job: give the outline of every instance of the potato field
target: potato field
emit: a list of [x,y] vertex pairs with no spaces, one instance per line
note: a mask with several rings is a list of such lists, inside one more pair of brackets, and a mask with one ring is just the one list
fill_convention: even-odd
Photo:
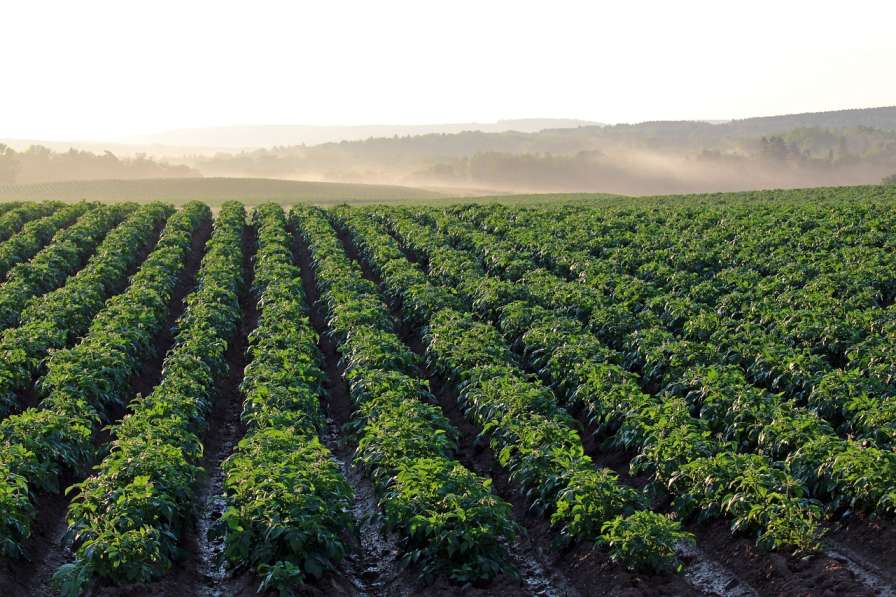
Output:
[[0,595],[131,596],[327,595],[400,596],[895,595],[896,576],[896,187],[849,188],[632,199],[611,197],[545,205],[298,207],[187,204],[4,203],[0,211]]

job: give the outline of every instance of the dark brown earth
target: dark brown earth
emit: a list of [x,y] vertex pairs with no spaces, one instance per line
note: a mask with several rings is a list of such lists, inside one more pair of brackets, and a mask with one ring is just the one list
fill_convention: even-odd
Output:
[[353,541],[353,550],[340,565],[339,570],[306,589],[311,594],[326,594],[379,595],[388,593],[407,594],[413,593],[413,581],[401,567],[397,538],[391,533],[384,533],[382,523],[377,514],[377,499],[373,486],[352,462],[358,438],[344,432],[343,427],[352,420],[354,409],[342,372],[339,354],[334,343],[327,333],[327,325],[308,248],[298,234],[294,251],[300,269],[311,322],[318,335],[318,346],[324,358],[326,399],[321,403],[328,420],[328,431],[323,439],[341,465],[355,495],[354,514],[359,526],[358,535]]

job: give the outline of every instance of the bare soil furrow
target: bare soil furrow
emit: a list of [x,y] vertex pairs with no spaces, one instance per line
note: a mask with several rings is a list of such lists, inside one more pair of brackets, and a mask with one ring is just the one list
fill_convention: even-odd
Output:
[[223,514],[226,504],[223,495],[225,475],[221,465],[232,452],[246,431],[241,420],[243,397],[240,388],[247,363],[248,335],[257,327],[259,315],[255,298],[251,291],[254,274],[253,259],[257,245],[255,227],[248,226],[244,238],[244,286],[240,302],[242,316],[236,335],[227,350],[228,374],[217,384],[216,395],[204,441],[203,471],[196,494],[194,515],[190,532],[185,536],[184,547],[189,554],[173,580],[185,574],[192,590],[187,594],[205,597],[217,597],[244,594],[255,594],[249,577],[230,576],[220,555],[223,549],[222,539],[210,535],[212,525]]
[[871,518],[861,515],[854,515],[839,529],[831,533],[829,537],[829,542],[836,550],[853,556],[860,561],[867,562],[875,569],[880,571],[882,575],[892,586],[896,587],[896,525],[892,519],[876,518]]
[[355,496],[353,513],[358,523],[358,533],[353,550],[340,565],[337,573],[326,577],[318,584],[340,594],[369,595],[414,595],[414,583],[401,565],[397,539],[394,534],[385,532],[378,511],[376,495],[373,486],[352,462],[358,440],[344,431],[345,425],[351,420],[354,409],[343,377],[335,344],[329,337],[308,247],[298,238],[294,252],[300,269],[311,322],[318,335],[318,346],[324,358],[323,368],[326,375],[325,388],[327,396],[322,405],[328,419],[328,430],[322,439],[339,462]]

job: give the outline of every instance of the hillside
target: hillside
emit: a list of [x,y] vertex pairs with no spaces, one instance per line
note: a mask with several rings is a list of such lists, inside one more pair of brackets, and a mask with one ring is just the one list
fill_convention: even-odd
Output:
[[570,128],[600,125],[589,121],[569,119],[531,118],[502,120],[494,122],[476,122],[414,125],[359,125],[355,126],[273,125],[213,127],[179,129],[155,134],[137,136],[122,140],[131,144],[146,145],[177,146],[186,149],[214,147],[235,149],[298,145],[312,145],[386,137],[402,137],[432,134],[450,134],[472,131],[495,133],[508,131],[535,132],[552,128]]
[[605,192],[625,194],[650,194],[734,191],[768,188],[873,184],[896,171],[896,107],[751,118],[726,122],[671,121],[545,129],[537,132],[510,131],[497,133],[474,131],[446,134],[372,138],[363,141],[287,146],[225,154],[183,161],[206,175],[312,179],[430,187],[487,188],[508,192]]

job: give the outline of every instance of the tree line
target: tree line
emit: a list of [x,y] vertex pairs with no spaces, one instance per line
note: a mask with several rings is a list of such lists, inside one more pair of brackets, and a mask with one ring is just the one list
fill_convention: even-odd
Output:
[[158,161],[144,154],[138,154],[130,158],[121,158],[108,151],[99,154],[72,148],[65,152],[57,152],[40,145],[34,145],[23,151],[17,151],[8,145],[0,144],[0,184],[21,184],[73,180],[163,178],[180,178],[201,176],[199,171],[185,165],[175,165]]

